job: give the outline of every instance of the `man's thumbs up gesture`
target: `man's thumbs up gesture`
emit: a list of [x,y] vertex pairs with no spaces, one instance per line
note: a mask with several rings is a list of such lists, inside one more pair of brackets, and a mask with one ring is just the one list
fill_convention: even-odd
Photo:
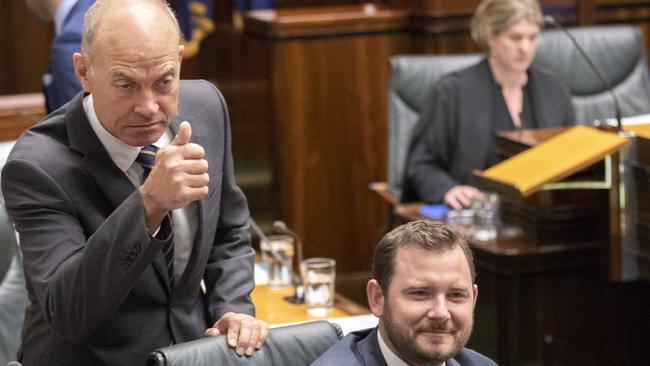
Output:
[[208,194],[208,163],[204,158],[205,152],[202,146],[190,142],[192,131],[189,122],[183,121],[180,125],[179,132],[171,143],[157,152],[155,165],[148,177],[139,189],[142,196],[147,226],[151,234],[159,227],[164,216],[169,210],[184,207],[191,202],[202,198]]

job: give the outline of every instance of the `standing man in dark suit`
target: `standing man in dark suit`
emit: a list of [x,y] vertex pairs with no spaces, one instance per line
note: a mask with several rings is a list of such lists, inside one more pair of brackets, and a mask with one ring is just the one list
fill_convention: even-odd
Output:
[[28,6],[42,21],[54,21],[55,35],[52,42],[48,72],[43,75],[43,89],[46,101],[46,109],[49,114],[69,101],[81,90],[81,86],[75,75],[72,60],[72,55],[80,50],[84,14],[95,0],[25,0]]
[[179,82],[183,50],[177,21],[168,6],[161,0],[99,0],[86,12],[81,54],[74,54],[74,69],[86,93],[79,93],[71,102],[24,133],[17,142],[2,172],[2,186],[8,211],[19,233],[29,298],[19,359],[26,365],[139,365],[153,349],[210,335],[227,334],[229,344],[240,354],[251,354],[265,342],[269,326],[253,317],[254,309],[249,295],[253,288],[253,255],[247,223],[249,216],[246,199],[234,180],[230,141],[230,128],[225,102],[216,87],[204,81]]
[[384,236],[375,250],[373,268],[374,278],[369,281],[367,287],[367,297],[372,313],[379,318],[379,325],[373,328],[350,333],[314,362],[312,366],[400,366],[404,365],[455,366],[494,366],[494,362],[482,355],[464,347],[471,334],[473,323],[473,311],[476,303],[478,288],[474,282],[475,272],[471,251],[466,241],[457,233],[439,221],[423,220],[408,223],[393,230]]

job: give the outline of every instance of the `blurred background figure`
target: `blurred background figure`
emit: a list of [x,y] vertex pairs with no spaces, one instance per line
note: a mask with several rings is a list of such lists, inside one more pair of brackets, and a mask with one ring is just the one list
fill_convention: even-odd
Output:
[[534,0],[484,0],[477,8],[472,19],[471,30],[472,39],[485,51],[485,58],[477,64],[449,75],[440,80],[432,90],[424,106],[420,119],[415,128],[407,162],[405,188],[402,200],[406,202],[416,200],[437,203],[445,203],[454,209],[468,207],[473,199],[482,197],[482,193],[471,185],[472,171],[488,168],[498,162],[495,144],[496,133],[505,130],[543,128],[566,126],[572,119],[572,108],[568,90],[560,81],[531,67],[537,48],[537,38],[543,23],[543,15],[539,4]]
[[95,0],[26,0],[28,7],[43,21],[54,21],[55,35],[52,41],[49,70],[43,76],[42,81],[46,102],[46,111],[50,113],[69,101],[82,89],[74,73],[72,61],[72,55],[80,50],[82,28],[84,15],[88,8],[93,4]]

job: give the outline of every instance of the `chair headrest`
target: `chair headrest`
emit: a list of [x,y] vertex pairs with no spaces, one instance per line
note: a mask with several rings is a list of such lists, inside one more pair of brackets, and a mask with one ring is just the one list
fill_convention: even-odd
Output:
[[478,62],[483,56],[479,54],[466,54],[462,55],[437,55],[433,56],[429,55],[403,55],[392,57],[390,63],[392,74],[392,78],[390,87],[392,92],[398,96],[412,109],[419,112],[427,96],[437,81],[443,76],[451,72],[462,69]]
[[[644,62],[643,43],[640,32],[637,28],[630,26],[594,26],[590,27],[570,28],[569,31],[580,45],[610,86],[614,87],[622,82],[631,74],[638,64]],[[541,32],[537,54],[533,64],[565,81],[573,96],[592,95],[604,92],[605,88],[584,59],[565,34],[558,29]]]

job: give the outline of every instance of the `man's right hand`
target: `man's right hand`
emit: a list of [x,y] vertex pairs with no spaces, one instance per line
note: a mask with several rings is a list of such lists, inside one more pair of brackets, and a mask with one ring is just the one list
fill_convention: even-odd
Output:
[[445,193],[444,198],[444,203],[451,207],[453,209],[458,210],[464,208],[469,207],[473,199],[481,199],[485,196],[481,191],[473,187],[465,185],[459,185],[453,187]]
[[204,158],[205,152],[202,146],[190,142],[192,131],[189,122],[183,121],[175,138],[168,146],[162,148],[157,152],[155,164],[148,177],[139,189],[142,197],[145,213],[146,224],[150,233],[154,232],[159,226],[167,212],[173,209],[184,207],[193,201],[203,198],[208,194],[208,163]]

